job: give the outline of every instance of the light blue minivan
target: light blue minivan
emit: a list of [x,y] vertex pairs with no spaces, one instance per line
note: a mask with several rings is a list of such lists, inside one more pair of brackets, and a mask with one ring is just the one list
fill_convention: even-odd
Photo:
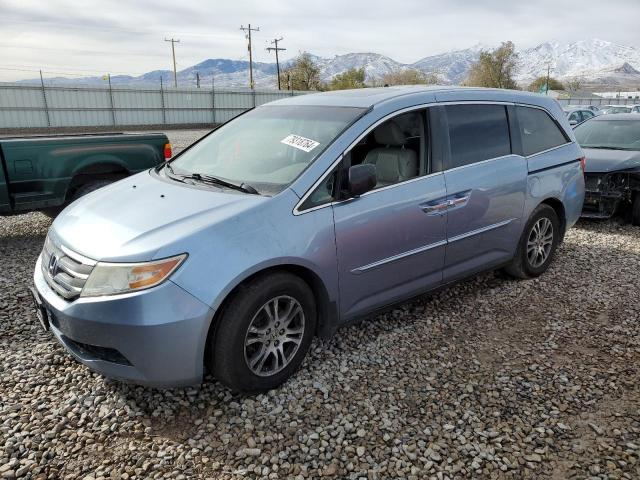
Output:
[[235,391],[262,392],[283,383],[301,364],[314,336],[329,337],[342,325],[382,308],[486,270],[502,268],[517,278],[530,278],[544,273],[567,229],[579,219],[584,197],[584,158],[561,107],[548,97],[516,91],[443,87],[392,87],[321,93],[289,98],[255,108],[214,131],[165,164],[89,194],[70,205],[53,223],[34,271],[34,296],[40,321],[82,363],[107,376],[159,387],[199,383],[206,369]]

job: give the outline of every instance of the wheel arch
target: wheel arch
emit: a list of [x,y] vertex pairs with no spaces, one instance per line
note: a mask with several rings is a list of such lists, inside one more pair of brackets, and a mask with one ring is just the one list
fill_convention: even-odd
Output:
[[70,199],[78,188],[92,180],[113,179],[120,179],[132,174],[125,164],[115,159],[102,159],[83,166],[74,171],[67,188],[66,199]]
[[325,283],[317,273],[307,266],[291,263],[285,263],[265,267],[250,273],[237,282],[224,297],[216,309],[209,326],[207,334],[204,355],[204,362],[207,367],[210,356],[210,347],[216,335],[220,320],[226,308],[237,294],[243,287],[257,278],[278,272],[286,272],[301,278],[310,288],[316,301],[317,323],[314,335],[323,338],[329,338],[337,328],[338,321],[338,310],[336,302],[332,301]]
[[540,202],[541,206],[543,204],[548,205],[553,208],[557,215],[560,222],[560,242],[564,241],[564,237],[566,232],[566,213],[565,208],[562,202],[558,199],[554,197],[549,197]]

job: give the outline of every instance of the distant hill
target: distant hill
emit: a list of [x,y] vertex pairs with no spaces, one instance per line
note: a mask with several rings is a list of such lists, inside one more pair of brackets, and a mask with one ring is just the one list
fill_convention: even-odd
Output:
[[[640,87],[640,50],[635,47],[621,45],[597,39],[590,39],[570,43],[546,42],[535,47],[519,50],[519,69],[517,75],[518,82],[524,85],[539,76],[546,75],[547,65],[551,67],[552,76],[561,80],[579,79],[586,85],[629,86]],[[311,55],[320,67],[322,80],[326,81],[351,68],[365,68],[367,81],[380,80],[385,74],[404,68],[415,68],[426,73],[436,73],[442,84],[456,84],[464,80],[470,67],[477,60],[481,50],[495,47],[476,45],[469,48],[426,57],[410,64],[401,63],[389,57],[375,53],[352,53],[326,58]],[[248,83],[248,62],[243,60],[217,59],[206,60],[178,72],[178,86],[196,86],[196,73],[200,75],[201,86],[211,87],[212,79],[219,87],[246,87]],[[173,86],[173,72],[169,70],[156,70],[136,77],[123,75],[111,76],[113,86],[157,86],[161,79],[167,87]],[[254,63],[254,81],[258,88],[274,88],[277,84],[275,63]],[[67,78],[56,77],[45,81],[58,85],[105,85],[102,77]],[[39,83],[40,79],[25,79],[21,83]],[[293,61],[288,59],[282,66],[286,67]]]

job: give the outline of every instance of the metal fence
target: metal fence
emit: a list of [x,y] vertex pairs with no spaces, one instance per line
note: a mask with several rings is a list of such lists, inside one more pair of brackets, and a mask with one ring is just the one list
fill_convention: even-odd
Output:
[[587,98],[557,98],[558,102],[563,106],[570,105],[593,105],[597,106],[612,105],[627,105],[640,104],[640,98],[604,98],[606,97],[596,98],[591,97]]
[[66,87],[38,85],[0,84],[0,128],[93,127],[198,124],[211,124],[222,123],[251,108],[278,99],[308,93],[299,91],[257,90],[189,88],[162,88],[157,89],[125,88]]
[[[99,127],[119,127],[153,125],[202,125],[222,123],[251,108],[281,98],[309,93],[304,91],[196,88],[164,88],[80,87],[12,84],[0,84],[0,129],[22,128]],[[640,103],[640,99],[626,98],[608,98],[591,97],[587,98],[558,98],[560,105],[618,105]]]

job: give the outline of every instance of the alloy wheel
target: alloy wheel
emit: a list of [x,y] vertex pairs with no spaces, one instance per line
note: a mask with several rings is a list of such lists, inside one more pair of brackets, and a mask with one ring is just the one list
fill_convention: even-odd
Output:
[[244,353],[246,364],[255,375],[262,376],[271,376],[283,370],[292,360],[295,356],[303,339],[305,324],[304,312],[300,303],[294,298],[286,295],[282,295],[271,299],[258,309],[253,317],[245,336]]
[[538,268],[544,264],[548,259],[552,249],[554,236],[553,225],[550,219],[542,216],[534,225],[530,232],[527,243],[527,257],[530,265],[534,268]]

